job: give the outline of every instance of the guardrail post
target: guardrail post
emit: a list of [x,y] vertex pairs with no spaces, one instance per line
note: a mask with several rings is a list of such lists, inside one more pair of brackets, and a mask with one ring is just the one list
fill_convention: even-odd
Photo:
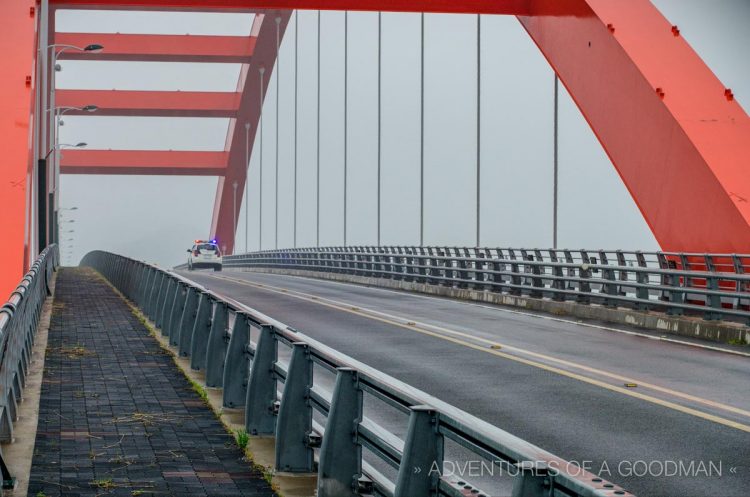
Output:
[[1,450],[0,451],[0,471],[2,475],[2,488],[9,490],[16,488],[16,478],[12,476],[5,462],[5,460]]
[[190,365],[192,370],[200,370],[206,368],[206,361],[208,340],[211,329],[211,324],[213,303],[213,299],[206,293],[201,293],[198,305],[195,322],[192,331],[191,349],[190,352],[191,360]]
[[479,290],[485,290],[486,286],[483,284],[486,279],[486,273],[485,275],[486,266],[486,262],[482,259],[486,259],[486,254],[478,248],[474,248],[473,251],[475,260],[474,265],[474,270],[475,288]]
[[171,314],[167,328],[162,330],[162,335],[169,337],[169,341],[170,345],[175,346],[179,345],[181,319],[186,301],[187,287],[185,283],[178,281],[175,290],[171,312]]
[[[717,320],[722,318],[721,310],[722,308],[721,296],[714,294],[706,295],[706,302],[709,309],[704,315],[704,319],[709,320]],[[706,278],[706,290],[719,291],[719,278],[711,276]]]
[[158,281],[159,285],[157,290],[156,299],[152,310],[152,314],[151,319],[157,327],[160,327],[160,315],[163,305],[165,298],[166,289],[168,282],[168,276],[164,273],[160,271],[160,277]]
[[207,387],[220,387],[222,384],[225,357],[230,336],[227,331],[228,319],[228,305],[222,301],[217,301],[214,309],[208,341],[206,349],[206,374],[205,381]]
[[[602,285],[602,292],[606,295],[618,295],[619,292],[617,284],[613,283],[609,283],[610,281],[614,282],[616,279],[615,270],[608,267],[602,268],[602,277],[605,281]],[[601,264],[609,266],[609,261],[605,252],[603,251],[599,251]],[[605,306],[613,307],[617,305],[617,299],[605,298],[604,301]]]
[[143,267],[141,270],[143,274],[141,285],[137,302],[138,306],[145,315],[145,309],[148,301],[150,286],[151,288],[152,275],[152,271],[148,268]]
[[275,433],[276,415],[274,407],[277,399],[277,391],[274,367],[277,357],[277,344],[273,326],[269,325],[261,325],[259,338],[251,366],[247,389],[245,419],[245,425],[247,433],[253,435],[271,435]]
[[565,288],[563,268],[558,265],[560,262],[557,255],[557,251],[552,249],[553,250],[549,250],[550,260],[552,264],[551,269],[552,275],[556,278],[552,280],[551,286],[552,294],[552,299],[556,301],[565,301],[565,294],[559,291]]
[[227,351],[223,374],[223,407],[234,408],[243,406],[245,402],[248,374],[248,363],[249,355],[247,349],[249,342],[249,327],[247,316],[238,312],[235,316],[235,320]]
[[404,251],[403,247],[397,246],[394,250],[396,254],[394,258],[394,271],[396,272],[395,279],[402,280],[406,277],[403,276],[406,274],[405,265],[406,259],[403,257]]
[[[544,289],[545,287],[544,283],[542,279],[542,267],[537,264],[530,264],[530,272],[534,275],[531,279],[533,289],[530,292],[530,296],[534,298],[542,298],[544,295],[542,290],[538,290],[539,288]],[[534,255],[529,254],[527,257],[529,262],[534,262]],[[542,260],[539,257],[538,261]]]
[[[425,259],[425,251],[424,247],[416,247],[414,252],[418,254],[418,256],[416,259],[418,265],[417,272],[420,276],[415,280],[419,283],[423,283],[432,282],[432,280],[429,280],[425,277],[428,273],[427,266],[431,264],[431,260]],[[430,272],[431,275],[431,269]]]
[[547,497],[551,495],[550,487],[551,485],[549,472],[547,467],[544,463],[532,461],[522,461],[516,464],[518,472],[515,476],[512,491],[512,497]]
[[[649,306],[650,294],[647,286],[649,283],[649,274],[644,271],[636,271],[635,275],[636,281],[640,286],[636,287],[635,291],[636,297],[639,301],[636,305],[636,309],[641,310],[648,310]],[[637,250],[635,253],[637,265],[640,268],[646,269],[647,265],[645,257],[643,253]]]
[[148,296],[146,304],[144,308],[144,313],[147,317],[153,321],[153,310],[156,304],[157,296],[158,298],[159,286],[161,281],[162,273],[152,268],[153,276],[151,279],[150,288],[148,292]]
[[517,260],[513,249],[508,249],[509,258],[512,262],[510,263],[511,275],[510,281],[513,286],[510,287],[509,293],[512,295],[522,295],[522,290],[523,280],[520,274],[519,264],[515,262]]
[[413,276],[414,272],[413,267],[414,260],[412,256],[413,253],[411,248],[405,247],[404,251],[405,251],[406,256],[404,259],[404,263],[405,281],[411,282],[415,280]]
[[351,368],[338,368],[336,380],[324,435],[319,454],[317,497],[360,497],[356,491],[356,482],[361,472],[361,447],[356,441],[358,425],[362,419],[362,393],[359,388],[357,371]]
[[490,290],[494,292],[503,292],[503,284],[505,281],[503,276],[500,272],[505,270],[505,264],[498,261],[504,259],[504,257],[501,249],[495,249],[495,258],[490,251],[490,256],[493,260],[491,264],[492,269],[492,273],[491,278],[492,283]]
[[197,312],[198,298],[198,291],[192,286],[188,288],[183,311],[180,322],[178,349],[178,355],[181,357],[187,357],[190,352],[192,337],[192,332],[194,325]]
[[584,280],[591,279],[592,271],[589,264],[585,261],[579,268],[579,276],[580,280],[578,283],[578,294],[575,300],[580,303],[590,303],[590,298],[591,286],[589,282]]
[[166,278],[166,283],[162,289],[163,296],[160,300],[160,306],[157,310],[157,313],[155,323],[157,327],[163,330],[165,321],[169,307],[170,299],[175,281],[173,278],[167,275]]
[[308,438],[312,431],[312,408],[309,401],[309,393],[313,383],[313,365],[309,352],[309,346],[303,342],[294,342],[292,346],[292,352],[279,410],[276,432],[275,468],[280,471],[310,473],[314,468],[314,454],[313,449],[307,442]]
[[[732,254],[732,261],[734,270],[737,275],[744,274],[744,268],[742,260],[740,256],[736,254]],[[745,293],[748,289],[748,284],[744,283],[740,280],[737,280],[735,286],[735,291],[738,293]],[[734,309],[741,310],[746,305],[742,303],[744,298],[738,297],[734,300]]]
[[[670,275],[668,279],[670,286],[674,289],[670,289],[666,300],[670,303],[674,303],[683,304],[685,301],[685,293],[681,288],[681,277],[678,275]],[[679,307],[667,306],[667,315],[684,315],[684,310]]]
[[443,437],[438,431],[438,413],[430,407],[422,405],[411,407],[408,429],[395,488],[394,497],[432,496],[437,495],[439,480],[443,467]]
[[470,264],[467,262],[466,257],[468,257],[468,254],[461,254],[461,251],[457,246],[454,250],[458,268],[461,270],[454,272],[454,277],[457,275],[460,280],[456,283],[458,288],[469,288],[469,284],[467,280],[469,280],[469,274],[467,270]]

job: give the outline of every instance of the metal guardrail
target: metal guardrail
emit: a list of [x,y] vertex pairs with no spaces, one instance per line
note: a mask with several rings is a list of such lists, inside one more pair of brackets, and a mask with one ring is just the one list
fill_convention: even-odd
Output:
[[649,253],[645,252],[479,248],[423,247],[330,247],[265,251],[223,257],[224,265],[228,267],[255,267],[341,273],[366,277],[382,278],[556,300],[635,308],[639,310],[659,310],[671,315],[694,314],[708,320],[727,319],[750,323],[750,274],[743,274],[750,263],[750,255],[720,254]]
[[[25,385],[35,336],[44,302],[47,296],[51,295],[50,285],[53,272],[58,265],[59,255],[57,245],[51,245],[42,252],[16,288],[0,309],[0,442],[7,443],[14,441],[13,424],[17,417],[18,403],[21,399],[21,394]],[[2,489],[12,489],[15,484],[15,479],[10,473],[3,455],[0,450],[0,471],[2,475]]]
[[[392,497],[460,496],[489,496],[468,482],[449,477],[433,469],[443,469],[445,441],[453,442],[476,458],[514,475],[513,495],[517,497],[582,496],[623,496],[632,494],[535,446],[446,403],[355,360],[275,320],[237,302],[221,296],[177,274],[115,254],[99,251],[86,254],[81,264],[95,268],[136,305],[156,324],[181,356],[190,358],[191,368],[205,371],[206,386],[223,388],[223,406],[229,408],[245,407],[245,428],[250,435],[275,435],[276,470],[295,473],[314,473],[317,463],[318,497],[349,497],[362,494]],[[363,397],[376,399],[408,417],[408,430],[404,441],[367,416]],[[321,375],[335,374],[335,384],[331,393],[322,384]],[[396,478],[388,478],[376,465],[398,472]],[[314,413],[325,418],[324,424],[314,421]],[[362,458],[365,450],[376,464]],[[281,354],[290,360],[280,361]]]

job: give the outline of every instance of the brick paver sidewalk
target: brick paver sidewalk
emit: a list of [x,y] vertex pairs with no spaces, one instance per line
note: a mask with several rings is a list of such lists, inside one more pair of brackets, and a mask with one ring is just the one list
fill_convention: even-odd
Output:
[[59,271],[50,329],[40,406],[39,422],[29,487],[29,496],[89,496],[102,495],[125,496],[274,496],[273,492],[261,474],[244,461],[242,452],[172,361],[126,304],[109,286],[90,270],[65,268]]

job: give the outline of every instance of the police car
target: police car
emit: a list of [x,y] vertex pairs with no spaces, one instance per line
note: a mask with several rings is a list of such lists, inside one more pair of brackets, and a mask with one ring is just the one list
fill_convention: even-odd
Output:
[[212,268],[216,271],[222,271],[222,257],[218,246],[215,240],[196,240],[192,248],[187,250],[188,254],[188,270],[203,268]]

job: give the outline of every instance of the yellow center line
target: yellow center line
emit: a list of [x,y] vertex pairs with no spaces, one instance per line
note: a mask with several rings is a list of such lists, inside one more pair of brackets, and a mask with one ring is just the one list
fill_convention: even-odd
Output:
[[[746,432],[750,432],[750,425],[741,423],[675,403],[608,383],[547,364],[521,357],[456,338],[461,337],[509,350],[591,373],[600,375],[628,383],[635,383],[639,386],[687,400],[744,416],[750,417],[750,412],[739,408],[688,394],[595,368],[515,347],[434,325],[403,319],[377,311],[294,290],[286,289],[265,284],[257,284],[246,280],[216,275],[208,276],[234,283],[285,295],[388,324],[443,340],[557,374],[652,403]],[[424,328],[431,328],[440,332],[430,331]]]

